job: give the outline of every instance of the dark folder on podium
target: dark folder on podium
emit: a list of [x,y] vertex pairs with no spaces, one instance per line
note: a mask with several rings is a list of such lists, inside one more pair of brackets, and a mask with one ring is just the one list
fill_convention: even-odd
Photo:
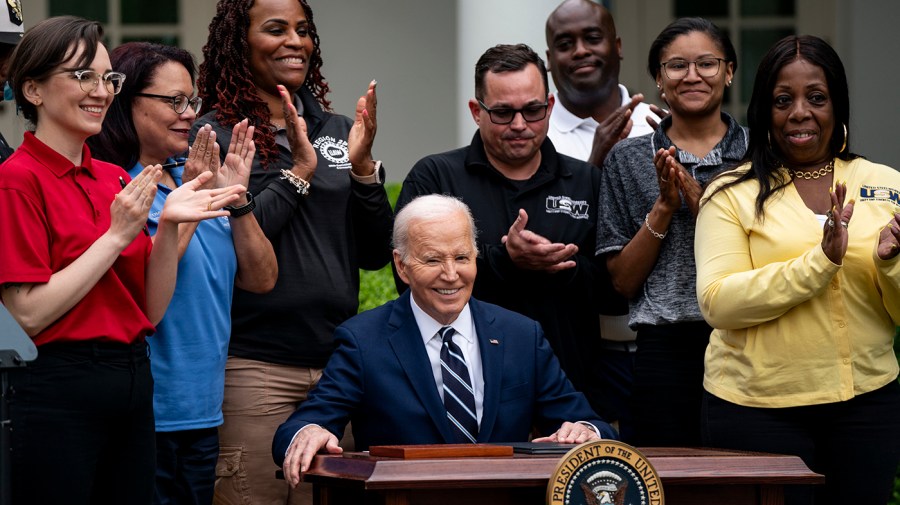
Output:
[[540,455],[564,455],[579,444],[551,443],[519,442],[501,444],[513,447],[514,453]]
[[537,455],[564,455],[579,444],[517,442],[505,443],[471,444],[444,444],[420,445],[371,446],[369,452],[370,456],[412,459],[478,457],[498,457],[511,456],[515,453]]

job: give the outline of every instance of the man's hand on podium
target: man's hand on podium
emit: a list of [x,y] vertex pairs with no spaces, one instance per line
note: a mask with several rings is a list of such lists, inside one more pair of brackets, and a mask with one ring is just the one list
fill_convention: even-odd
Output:
[[534,439],[533,442],[545,442],[574,443],[578,444],[593,440],[599,440],[601,438],[590,424],[580,423],[564,422],[557,431],[549,436]]
[[307,471],[315,454],[324,448],[328,454],[341,454],[344,450],[338,445],[339,441],[336,436],[327,430],[317,425],[307,425],[300,429],[294,437],[285,455],[283,467],[284,477],[292,487],[296,487],[301,481],[301,474]]

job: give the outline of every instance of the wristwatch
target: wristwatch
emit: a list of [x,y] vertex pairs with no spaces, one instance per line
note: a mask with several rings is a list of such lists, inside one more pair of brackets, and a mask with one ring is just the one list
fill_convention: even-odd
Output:
[[256,205],[255,201],[251,192],[247,191],[246,193],[247,203],[243,205],[238,207],[230,206],[225,206],[224,209],[230,212],[231,217],[238,217],[243,216],[253,211]]
[[376,159],[374,170],[372,174],[365,176],[356,175],[351,168],[350,173],[351,177],[356,181],[363,184],[381,184],[383,181],[383,176],[382,161]]

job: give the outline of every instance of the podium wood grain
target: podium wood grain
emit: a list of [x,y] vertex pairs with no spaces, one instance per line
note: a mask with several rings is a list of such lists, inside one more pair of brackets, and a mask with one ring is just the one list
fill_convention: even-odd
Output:
[[[356,503],[397,505],[504,504],[544,504],[548,480],[562,456],[523,455],[517,454],[511,457],[447,458],[433,459],[405,459],[374,457],[364,453],[347,453],[339,456],[318,455],[304,478],[313,483],[316,502],[321,505]],[[809,470],[799,457],[701,448],[643,448],[642,452],[655,468],[662,481],[667,505],[729,504],[734,505],[783,505],[783,485],[807,485],[824,483],[824,477]]]

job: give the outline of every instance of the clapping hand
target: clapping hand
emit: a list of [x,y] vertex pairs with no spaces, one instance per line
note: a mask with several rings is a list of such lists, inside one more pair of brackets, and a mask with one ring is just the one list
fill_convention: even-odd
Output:
[[630,102],[617,108],[596,128],[593,140],[592,149],[589,161],[597,167],[602,167],[606,157],[615,144],[629,135],[633,126],[631,115],[637,105],[643,101],[643,94],[632,95]]
[[699,212],[700,202],[703,192],[703,186],[678,162],[673,159],[674,164],[677,168],[677,180],[680,192],[692,215],[696,218]]
[[359,176],[367,176],[374,173],[374,162],[372,156],[372,149],[377,129],[377,103],[376,88],[377,82],[373,80],[369,84],[366,94],[360,97],[357,102],[354,122],[348,135],[349,157],[353,172]]
[[505,245],[511,260],[517,267],[528,270],[540,270],[550,272],[556,272],[575,267],[576,263],[572,258],[578,251],[577,245],[572,244],[552,243],[546,238],[526,229],[529,215],[521,208],[517,218],[511,226],[508,234],[502,237],[501,243]]
[[673,146],[668,149],[660,149],[655,153],[653,161],[656,170],[661,202],[669,212],[673,212],[681,207],[681,196],[679,192],[679,188],[678,173],[680,164],[678,164],[674,157],[675,153],[675,147]]
[[[650,111],[658,117],[661,121],[670,115],[669,111],[662,108],[654,104],[649,104]],[[645,119],[650,126],[655,130],[657,129],[660,123],[652,116],[648,115]],[[660,93],[660,97],[665,103],[665,93]]]
[[680,207],[682,198],[695,218],[699,212],[699,204],[704,190],[700,184],[675,157],[676,148],[672,146],[667,149],[659,149],[654,157],[654,161],[660,186],[660,194],[664,201],[673,209]]
[[162,175],[161,165],[151,165],[146,167],[116,195],[111,205],[111,220],[109,232],[123,241],[125,245],[129,244],[145,226],[150,208],[156,195],[158,183]]
[[[174,223],[193,222],[212,218],[230,216],[229,212],[221,209],[228,205],[232,205],[247,189],[239,184],[223,188],[201,189],[203,185],[213,178],[213,172],[203,171],[194,180],[184,183],[169,194],[164,205],[160,218],[160,222],[166,221]],[[157,170],[161,170],[160,165],[153,165]]]
[[295,175],[309,183],[313,177],[318,163],[315,151],[308,138],[307,126],[304,119],[298,115],[296,108],[291,99],[291,95],[283,85],[277,85],[282,101],[282,105],[286,131],[288,140],[290,146],[293,165],[291,170]]
[[878,257],[883,260],[888,260],[897,256],[900,251],[900,213],[894,213],[886,226],[880,232],[877,250]]
[[[249,125],[249,121],[245,119],[233,126],[231,141],[224,162],[218,172],[218,188],[236,185],[249,186],[249,181],[252,164],[255,153],[255,144],[253,137],[256,128]],[[235,206],[241,206],[247,204],[246,193],[240,195]]]
[[829,190],[832,205],[832,209],[827,214],[827,219],[823,228],[822,250],[833,264],[841,264],[848,247],[849,227],[853,212],[855,202],[851,199],[849,203],[844,205],[847,189],[846,183],[836,182],[834,188]]
[[[203,172],[209,172],[212,174],[216,174],[219,168],[219,147],[216,141],[216,134],[212,129],[211,125],[207,124],[198,130],[193,144],[189,150],[189,153],[182,176],[182,183],[190,182]],[[216,183],[215,178],[211,177],[203,184],[202,189],[210,189],[214,187]]]

